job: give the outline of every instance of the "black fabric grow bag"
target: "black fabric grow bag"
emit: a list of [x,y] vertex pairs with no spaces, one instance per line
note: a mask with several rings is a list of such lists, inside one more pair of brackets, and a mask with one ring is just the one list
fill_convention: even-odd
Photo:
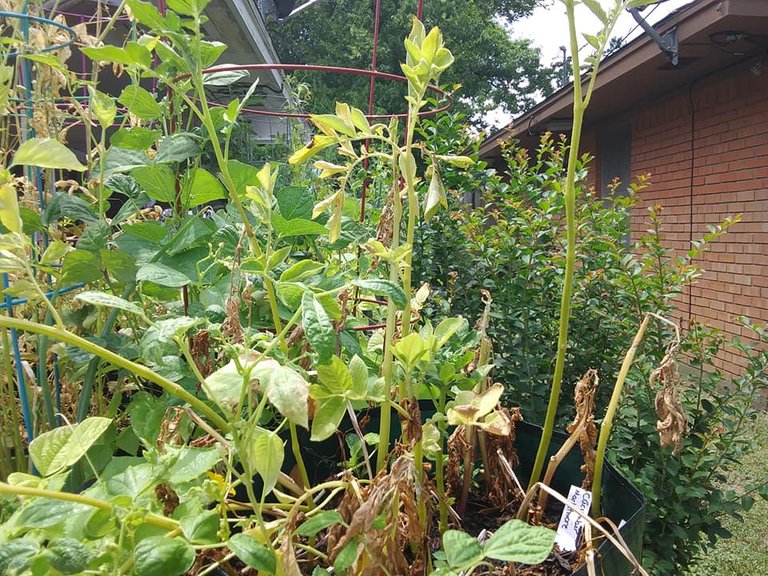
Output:
[[[609,463],[606,464],[603,475],[602,496],[602,514],[618,525],[623,519],[625,523],[620,530],[622,536],[637,559],[641,561],[645,521],[645,499],[639,491]],[[542,431],[541,427],[520,421],[517,425],[516,447],[519,460],[516,473],[523,478],[529,477],[532,470]],[[567,496],[570,485],[580,486],[585,475],[580,471],[583,460],[577,445],[561,463],[553,479],[551,488]],[[632,574],[632,566],[610,542],[606,541],[598,548],[596,563],[597,574],[607,576],[628,576]],[[548,457],[554,454],[562,445],[567,438],[566,434],[554,432]],[[574,576],[587,576],[587,569],[583,566],[574,572]]]

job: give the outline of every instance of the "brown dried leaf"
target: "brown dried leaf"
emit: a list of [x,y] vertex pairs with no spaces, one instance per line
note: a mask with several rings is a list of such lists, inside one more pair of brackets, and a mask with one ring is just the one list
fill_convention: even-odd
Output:
[[223,337],[228,339],[232,343],[242,343],[244,334],[242,326],[240,322],[239,313],[239,301],[235,296],[231,296],[227,299],[226,306],[226,318],[222,324],[221,328]]
[[681,381],[673,354],[668,354],[662,361],[659,367],[651,374],[649,385],[653,386],[659,380],[663,386],[657,393],[655,401],[657,412],[659,419],[655,425],[659,435],[661,446],[673,446],[673,455],[677,456],[681,451],[684,438],[688,431],[688,422],[676,390]]
[[596,454],[595,449],[598,436],[598,432],[594,422],[595,403],[594,399],[599,383],[597,370],[589,369],[575,386],[574,395],[574,402],[576,413],[574,420],[566,429],[569,434],[581,428],[581,432],[578,439],[584,462],[581,468],[585,475],[582,487],[587,489],[591,486],[594,473]]

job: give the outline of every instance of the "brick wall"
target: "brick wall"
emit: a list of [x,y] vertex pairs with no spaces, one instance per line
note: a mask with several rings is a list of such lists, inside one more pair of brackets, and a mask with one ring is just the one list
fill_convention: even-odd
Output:
[[[681,319],[699,319],[732,335],[749,336],[733,318],[742,315],[760,322],[768,322],[768,70],[756,77],[745,65],[727,71],[696,81],[692,85],[638,109],[632,116],[632,174],[652,173],[652,185],[641,192],[641,201],[633,215],[634,240],[647,226],[644,220],[650,204],[661,204],[666,242],[677,251],[687,250],[691,241],[701,238],[708,226],[717,224],[727,217],[742,214],[742,222],[733,226],[726,235],[713,243],[709,252],[696,261],[706,272],[696,285],[679,299]],[[741,363],[739,356],[726,352],[717,362],[725,371],[736,373]]]

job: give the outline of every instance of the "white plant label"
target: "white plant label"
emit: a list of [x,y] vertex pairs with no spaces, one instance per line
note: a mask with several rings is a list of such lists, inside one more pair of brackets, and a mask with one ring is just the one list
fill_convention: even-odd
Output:
[[[558,525],[555,542],[562,551],[575,551],[577,548],[577,541],[581,533],[585,521],[571,506],[566,506],[563,511]],[[581,512],[588,515],[592,500],[592,495],[590,491],[571,485],[568,495],[568,502]]]

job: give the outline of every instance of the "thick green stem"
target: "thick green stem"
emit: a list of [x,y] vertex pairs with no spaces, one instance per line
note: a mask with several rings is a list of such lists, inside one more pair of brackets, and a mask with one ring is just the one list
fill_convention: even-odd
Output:
[[[11,485],[0,482],[0,494],[45,498],[72,502],[104,510],[112,513],[114,511],[112,504],[98,499],[79,494],[35,488],[25,486]],[[169,518],[149,512],[142,517],[146,523],[168,530],[175,530],[179,528],[178,522]]]
[[16,329],[44,335],[77,347],[93,354],[115,365],[127,370],[138,377],[154,383],[170,394],[186,402],[195,410],[206,417],[222,431],[228,432],[230,427],[226,420],[219,414],[201,400],[190,393],[182,387],[144,366],[126,359],[106,349],[67,331],[62,329],[20,319],[5,317],[0,317],[0,327]]
[[[391,419],[392,390],[394,378],[394,365],[393,344],[395,328],[397,317],[397,307],[390,299],[387,306],[387,312],[383,355],[382,374],[384,381],[384,399],[381,406],[381,414],[377,460],[377,473],[386,467],[389,452]],[[400,232],[402,217],[402,205],[399,190],[399,177],[397,168],[399,152],[396,146],[392,156],[393,176],[392,204],[393,208],[393,228],[392,239],[390,248],[394,251],[399,246]],[[397,283],[398,279],[397,265],[392,263],[389,270],[390,281]]]
[[557,353],[549,401],[542,434],[529,484],[529,489],[539,481],[546,459],[550,444],[559,402],[563,374],[568,343],[568,331],[571,309],[571,301],[576,255],[575,251],[577,227],[575,202],[576,198],[575,183],[575,176],[578,157],[584,111],[578,53],[578,43],[576,34],[573,1],[567,3],[574,76],[574,84],[573,125],[564,192],[565,200],[567,237],[566,262],[560,311]]

